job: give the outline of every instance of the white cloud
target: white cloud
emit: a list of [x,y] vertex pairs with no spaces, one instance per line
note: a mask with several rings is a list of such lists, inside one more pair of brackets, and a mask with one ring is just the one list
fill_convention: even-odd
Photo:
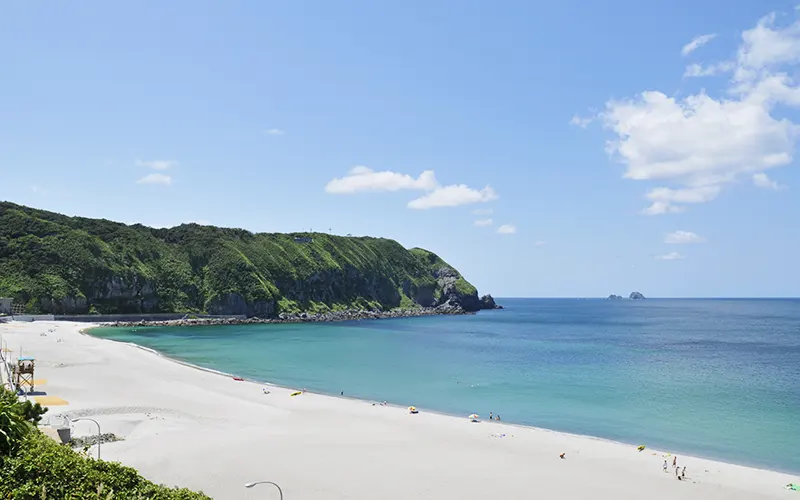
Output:
[[597,116],[585,117],[581,117],[576,114],[570,119],[570,124],[577,126],[581,128],[585,128],[595,120]]
[[156,170],[166,170],[173,167],[177,166],[178,162],[174,160],[160,160],[142,161],[137,159],[135,163],[139,166],[150,168]]
[[502,234],[515,234],[517,230],[515,225],[511,224],[505,224],[500,226],[499,226],[497,230],[497,233]]
[[752,176],[753,183],[760,188],[776,190],[780,190],[784,189],[784,187],[768,177],[765,173],[757,173]]
[[666,235],[664,242],[668,244],[680,244],[699,243],[705,241],[700,236],[693,232],[687,231],[678,230],[678,231],[673,232]]
[[684,57],[688,55],[697,49],[714,39],[718,35],[714,34],[706,34],[698,36],[693,39],[687,44],[683,46],[681,53]]
[[656,256],[655,259],[660,260],[679,260],[684,258],[684,256],[677,252],[672,252],[665,254]]
[[483,218],[485,219],[481,219],[475,220],[473,224],[476,226],[489,226],[493,224],[493,220],[490,218]]
[[690,64],[686,69],[683,76],[686,77],[698,77],[713,76],[731,71],[735,68],[735,64],[731,61],[723,61],[704,66],[697,63]]
[[347,176],[331,180],[325,187],[325,192],[337,194],[350,194],[359,192],[370,191],[429,190],[437,189],[438,184],[435,178],[434,171],[430,170],[424,171],[416,179],[408,175],[390,171],[384,171],[376,172],[364,166],[357,166],[352,168]]
[[442,207],[452,207],[470,204],[488,202],[497,199],[497,195],[493,188],[487,186],[480,190],[473,189],[463,184],[439,187],[425,195],[409,202],[407,206],[414,209],[426,209]]
[[171,185],[172,181],[171,177],[167,175],[159,173],[153,173],[143,177],[136,181],[137,184],[152,184]]
[[490,215],[493,213],[493,209],[489,208],[485,209],[476,209],[472,210],[472,214],[477,215]]
[[273,128],[266,130],[263,132],[267,135],[272,135],[274,136],[283,135],[286,133],[281,129],[276,128]]
[[800,127],[783,114],[774,113],[777,106],[800,106],[800,88],[788,75],[800,61],[800,21],[785,27],[776,27],[774,14],[760,20],[754,28],[743,31],[736,59],[707,67],[697,66],[690,74],[715,74],[724,70],[733,70],[726,96],[715,98],[703,91],[683,98],[675,98],[658,91],[646,91],[631,99],[608,102],[599,117],[614,135],[605,148],[614,158],[626,166],[624,178],[638,181],[659,182],[659,186],[651,189],[646,196],[652,204],[642,212],[651,215],[682,212],[691,204],[706,203],[718,197],[726,187],[740,179],[791,163],[796,140]]

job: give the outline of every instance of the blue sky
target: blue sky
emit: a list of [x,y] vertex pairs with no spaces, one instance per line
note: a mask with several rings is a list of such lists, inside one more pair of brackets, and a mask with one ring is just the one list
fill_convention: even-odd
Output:
[[74,215],[169,227],[191,220],[272,233],[308,229],[388,237],[437,252],[483,291],[499,296],[602,296],[639,290],[649,296],[800,296],[800,175],[794,161],[800,91],[793,81],[800,62],[800,25],[792,2],[641,2],[425,1],[383,2],[365,1],[137,2],[5,2],[0,20],[0,199]]

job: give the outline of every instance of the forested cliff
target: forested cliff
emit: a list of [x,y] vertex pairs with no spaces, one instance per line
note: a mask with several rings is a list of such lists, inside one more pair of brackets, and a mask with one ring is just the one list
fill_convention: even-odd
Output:
[[59,314],[185,312],[271,317],[283,312],[323,312],[346,309],[385,310],[400,308],[450,306],[470,311],[495,306],[491,297],[480,300],[474,287],[436,254],[419,248],[406,249],[394,240],[368,237],[345,237],[319,233],[255,234],[245,230],[186,224],[164,230],[103,220],[67,216],[0,201],[0,297],[12,297],[16,303],[24,303],[26,312]]

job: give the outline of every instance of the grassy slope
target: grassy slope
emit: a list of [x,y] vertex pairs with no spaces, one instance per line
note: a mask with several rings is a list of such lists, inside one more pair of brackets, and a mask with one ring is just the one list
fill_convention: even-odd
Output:
[[[389,308],[414,306],[420,296],[441,294],[432,272],[448,265],[436,255],[421,249],[406,250],[394,240],[366,237],[345,237],[322,234],[254,234],[244,230],[189,224],[167,229],[154,229],[138,225],[129,226],[105,220],[69,217],[0,201],[0,296],[9,296],[26,303],[28,311],[127,312],[199,312],[211,310],[234,294],[240,294],[247,303],[275,304],[275,311],[320,311],[345,308]],[[476,289],[459,275],[455,287],[460,294],[475,295]],[[313,237],[311,243],[297,243],[294,236]]]

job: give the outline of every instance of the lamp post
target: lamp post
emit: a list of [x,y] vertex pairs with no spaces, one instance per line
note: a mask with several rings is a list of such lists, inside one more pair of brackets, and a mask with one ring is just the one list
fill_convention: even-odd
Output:
[[278,490],[279,491],[280,499],[283,500],[283,495],[282,490],[279,485],[271,481],[255,481],[257,482],[253,482],[245,484],[246,489],[247,488],[252,488],[257,485],[260,484],[271,484],[275,486]]
[[71,422],[84,421],[90,421],[97,425],[97,459],[100,460],[100,455],[101,433],[100,424],[95,420],[90,418],[82,417],[81,418],[71,419]]

